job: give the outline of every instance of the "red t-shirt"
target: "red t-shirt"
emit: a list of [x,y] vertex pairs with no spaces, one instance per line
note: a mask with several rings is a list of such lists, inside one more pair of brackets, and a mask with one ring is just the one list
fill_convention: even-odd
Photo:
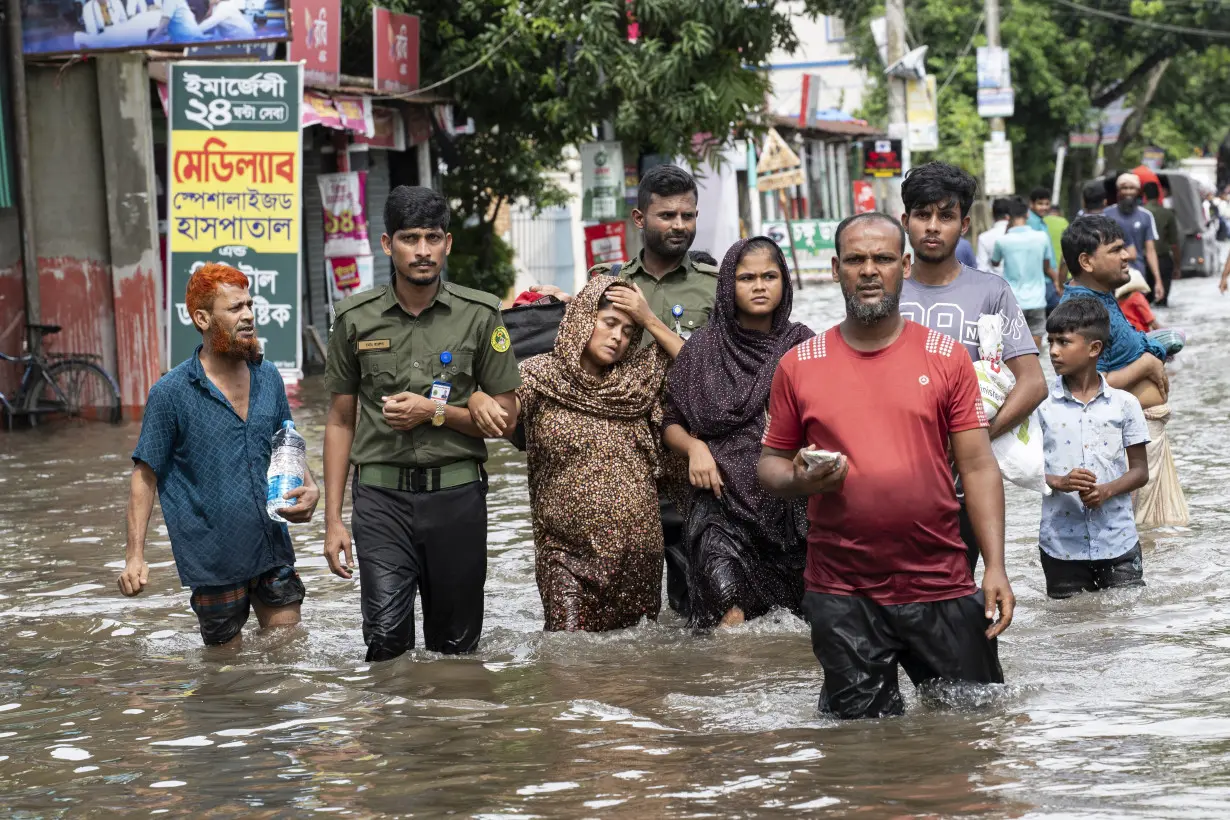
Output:
[[782,358],[773,380],[764,445],[788,452],[809,445],[847,455],[850,469],[840,492],[811,496],[808,506],[809,530],[805,585],[809,591],[866,597],[882,605],[947,600],[976,591],[959,531],[958,505],[948,459],[949,434],[988,426],[972,363],[964,348],[949,337],[907,320],[899,338],[888,347],[871,353],[853,350],[836,327],[799,345]]
[[1119,301],[1119,305],[1125,317],[1134,328],[1142,332],[1149,332],[1155,317],[1144,294],[1139,291],[1135,291]]

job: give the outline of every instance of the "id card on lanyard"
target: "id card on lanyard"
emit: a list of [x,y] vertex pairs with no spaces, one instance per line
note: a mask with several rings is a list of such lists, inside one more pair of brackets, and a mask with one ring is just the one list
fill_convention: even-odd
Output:
[[[451,394],[452,383],[445,380],[445,375],[442,371],[441,375],[433,381],[431,389],[430,397],[432,401],[437,401],[448,402]],[[445,351],[440,354],[439,359],[442,366],[442,370],[452,363],[452,355],[450,351]]]

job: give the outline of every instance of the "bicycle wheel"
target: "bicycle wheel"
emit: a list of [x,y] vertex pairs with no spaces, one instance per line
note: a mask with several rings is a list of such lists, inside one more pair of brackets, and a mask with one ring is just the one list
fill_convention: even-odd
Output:
[[30,385],[26,398],[26,408],[31,424],[69,419],[77,419],[118,423],[121,418],[121,400],[118,386],[110,375],[98,365],[84,360],[68,359],[53,363],[43,374],[38,384]]

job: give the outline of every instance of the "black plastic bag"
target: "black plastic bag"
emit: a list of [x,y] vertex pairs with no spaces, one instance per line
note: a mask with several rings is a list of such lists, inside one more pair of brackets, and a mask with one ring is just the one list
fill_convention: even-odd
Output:
[[503,311],[503,320],[510,337],[514,353],[518,363],[532,356],[549,352],[553,350],[560,323],[565,315],[567,304],[554,297],[549,296],[528,304],[514,307]]

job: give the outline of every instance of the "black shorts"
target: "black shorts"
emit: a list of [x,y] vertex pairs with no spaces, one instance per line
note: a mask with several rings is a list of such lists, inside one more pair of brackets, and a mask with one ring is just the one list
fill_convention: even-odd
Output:
[[1089,561],[1075,561],[1055,558],[1040,549],[1042,567],[1045,575],[1048,596],[1055,599],[1065,599],[1085,591],[1091,592],[1103,589],[1144,586],[1142,553],[1139,543],[1123,555],[1112,559]]
[[944,601],[881,606],[866,598],[809,592],[803,598],[803,612],[811,625],[813,650],[824,671],[824,683],[820,697],[820,710],[844,719],[881,717],[900,714],[905,710],[898,686],[898,665],[904,668],[915,686],[931,680],[967,681],[977,683],[1003,683],[1003,675],[998,656],[997,639],[986,639],[985,632],[992,622],[986,619],[983,592]]
[[206,645],[219,645],[227,643],[240,633],[249,616],[251,605],[250,595],[254,594],[266,606],[276,608],[302,602],[305,596],[305,587],[292,566],[278,566],[267,571],[256,578],[224,586],[204,587],[192,589],[191,605],[198,618],[201,634]]

